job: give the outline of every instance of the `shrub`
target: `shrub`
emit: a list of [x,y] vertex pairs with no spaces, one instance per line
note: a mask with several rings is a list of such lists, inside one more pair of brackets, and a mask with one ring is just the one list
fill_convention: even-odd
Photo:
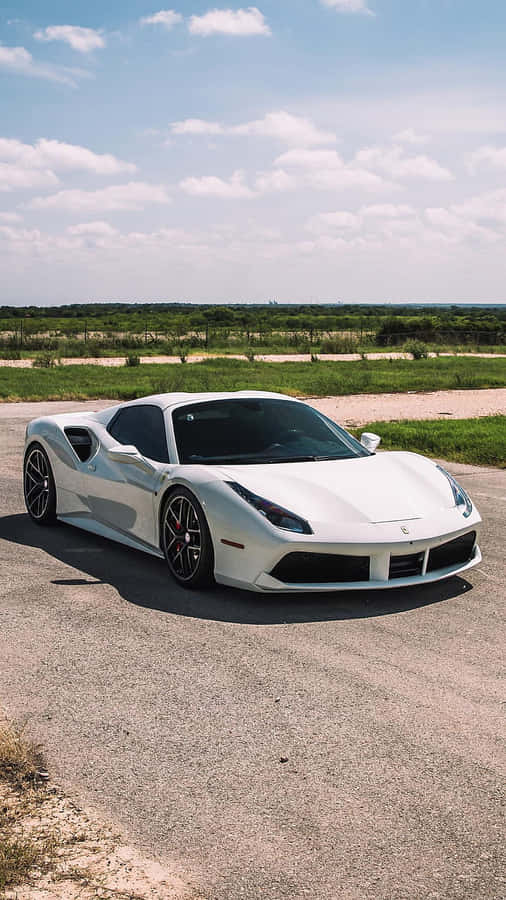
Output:
[[336,336],[322,340],[320,346],[320,352],[324,354],[332,354],[351,353],[356,352],[357,346],[357,341],[355,337],[349,336]]
[[45,351],[40,353],[33,359],[32,366],[39,368],[52,368],[58,364],[58,358],[53,354],[49,351]]
[[95,358],[100,358],[102,355],[102,348],[99,342],[95,341],[89,341],[86,345],[86,352],[87,356]]
[[407,352],[411,353],[414,360],[424,359],[428,358],[428,350],[427,346],[423,343],[417,340],[413,340],[407,342],[405,346]]

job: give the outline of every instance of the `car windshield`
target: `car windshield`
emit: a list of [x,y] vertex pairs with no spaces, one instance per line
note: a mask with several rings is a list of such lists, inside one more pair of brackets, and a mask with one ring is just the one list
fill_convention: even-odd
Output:
[[179,462],[185,464],[238,464],[273,463],[347,459],[371,455],[352,436],[317,411],[302,403],[280,399],[237,398],[188,404],[175,410],[172,415]]

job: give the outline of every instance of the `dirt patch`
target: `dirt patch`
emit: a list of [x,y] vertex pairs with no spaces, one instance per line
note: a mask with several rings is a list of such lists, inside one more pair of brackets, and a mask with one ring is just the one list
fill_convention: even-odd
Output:
[[318,410],[346,427],[358,427],[369,422],[388,421],[407,419],[423,420],[434,419],[463,419],[506,414],[506,388],[494,389],[438,391],[426,393],[373,394],[338,396],[323,398],[308,398],[307,402]]
[[[120,367],[125,365],[126,351],[125,355],[117,357],[61,357],[58,361],[59,365],[95,365],[107,367]],[[255,360],[259,362],[311,362],[311,354],[298,354],[255,354]],[[231,359],[246,360],[247,356],[243,354],[233,354],[207,353],[205,354],[191,354],[187,356],[187,363],[197,363],[212,359]],[[437,353],[429,352],[428,358],[445,357],[452,357],[505,358],[506,354],[497,353],[475,352],[454,353],[448,352]],[[364,355],[368,360],[403,359],[412,360],[412,353],[398,351],[390,352],[370,352]],[[140,355],[140,364],[181,364],[181,356],[170,356],[162,355],[144,356]],[[341,362],[359,361],[364,357],[358,353],[343,353],[339,354],[317,354],[320,361]],[[33,366],[34,358],[27,358],[18,360],[0,359],[0,367],[29,368]]]
[[[506,414],[506,388],[490,389],[439,391],[427,393],[372,394],[347,395],[318,398],[306,398],[307,403],[346,427],[356,427],[374,421],[392,421],[406,419],[459,419]],[[0,421],[7,419],[30,419],[45,415],[49,416],[69,412],[93,412],[117,405],[119,401],[110,399],[85,401],[23,401],[0,404]]]
[[184,878],[130,847],[113,828],[85,810],[58,787],[51,785],[40,748],[27,740],[19,730],[4,722],[0,726],[0,897],[10,900],[94,900],[194,900],[201,896]]

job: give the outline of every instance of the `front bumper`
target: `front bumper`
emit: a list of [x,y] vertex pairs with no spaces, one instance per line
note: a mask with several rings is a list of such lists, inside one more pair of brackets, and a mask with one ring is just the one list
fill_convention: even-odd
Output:
[[[382,523],[352,536],[354,540],[331,541],[317,536],[284,535],[274,543],[245,547],[246,553],[234,550],[227,552],[227,565],[216,571],[216,581],[258,592],[329,592],[359,590],[382,590],[436,582],[464,572],[477,565],[482,559],[478,541],[481,518],[475,509],[469,519],[446,514],[436,523],[419,520],[402,523]],[[290,555],[297,556],[302,554],[308,558],[330,556],[344,557],[349,560],[356,557],[368,559],[368,571],[365,578],[330,581],[329,577],[296,579],[275,577],[283,568],[279,565]],[[475,533],[475,543],[471,543],[464,558],[445,564],[445,559],[431,552],[455,540],[463,539],[471,533]],[[417,571],[411,575],[410,567],[406,567],[407,575],[403,576],[403,559],[418,557]],[[319,567],[317,563],[310,567],[312,572]],[[404,535],[407,529],[410,539]]]
[[[316,582],[289,583],[281,581],[264,572],[258,578],[253,588],[255,590],[270,592],[324,592],[358,590],[373,590],[406,587],[440,581],[466,571],[481,562],[482,557],[480,547],[476,543],[471,557],[466,563],[459,563],[429,572],[427,571],[428,547],[424,552],[424,560],[421,574],[406,577],[384,578],[373,577],[366,581],[354,581],[322,583]],[[383,554],[373,559],[378,568],[390,568],[390,554]]]

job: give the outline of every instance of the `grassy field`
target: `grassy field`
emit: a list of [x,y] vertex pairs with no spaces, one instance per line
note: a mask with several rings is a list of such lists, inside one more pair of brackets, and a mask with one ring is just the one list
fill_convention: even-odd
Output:
[[457,420],[375,422],[354,431],[357,436],[364,431],[372,431],[382,436],[382,447],[386,449],[407,450],[418,452],[430,457],[471,464],[493,466],[502,468],[506,467],[506,416],[493,416],[480,418]]
[[225,359],[212,360],[190,365],[142,365],[135,367],[109,368],[97,366],[70,366],[45,369],[26,369],[0,368],[0,399],[6,401],[110,398],[124,400],[155,393],[178,391],[210,391],[252,389],[276,391],[299,396],[324,396],[346,394],[489,388],[506,386],[506,359],[455,358],[362,361],[357,362],[265,363]]

